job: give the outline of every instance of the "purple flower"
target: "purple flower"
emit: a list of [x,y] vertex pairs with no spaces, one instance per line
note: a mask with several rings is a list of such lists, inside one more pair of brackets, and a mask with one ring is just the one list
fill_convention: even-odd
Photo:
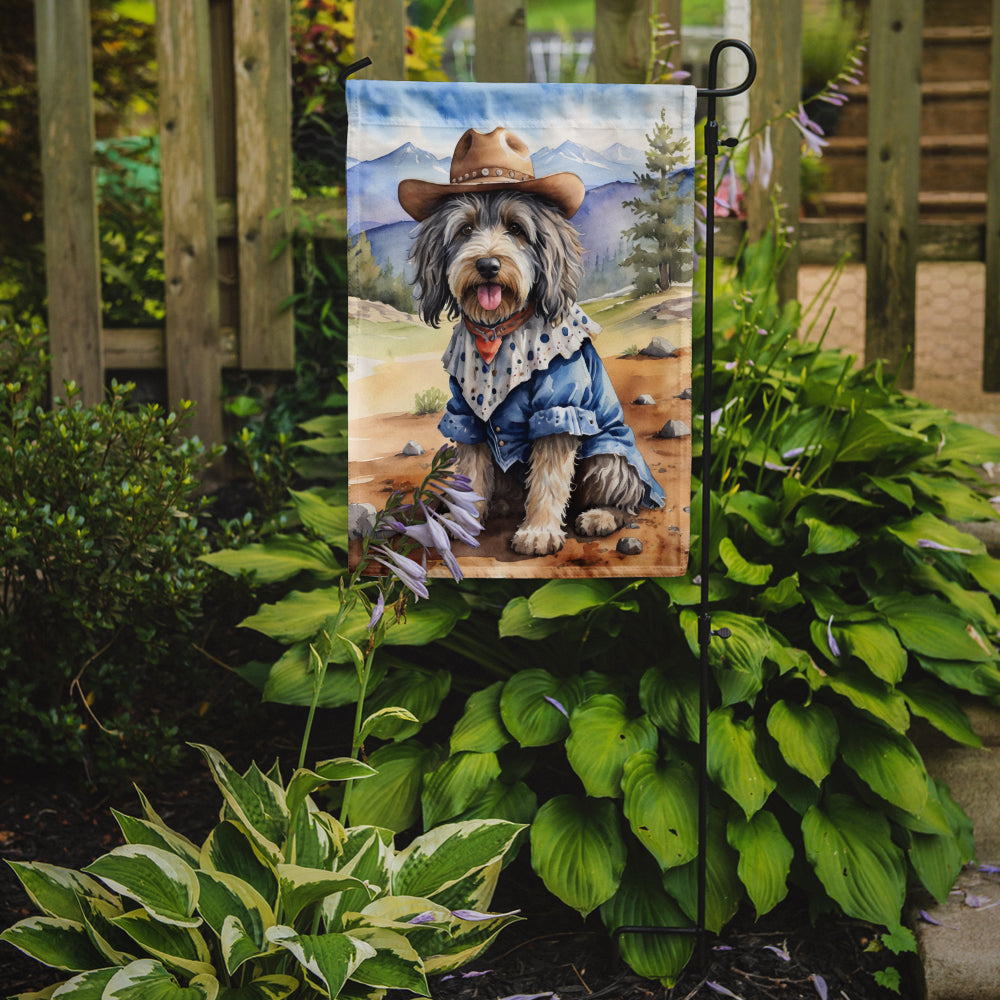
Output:
[[379,554],[374,560],[386,568],[390,573],[398,578],[415,596],[427,598],[429,594],[426,585],[426,569],[419,563],[384,546],[372,546],[368,551]]
[[452,915],[462,920],[474,922],[490,920],[499,917],[513,916],[519,913],[521,910],[516,910],[505,913],[487,913],[465,909],[451,910]]
[[828,621],[827,634],[828,645],[833,656],[839,658],[841,655],[841,650],[832,633],[832,625],[833,617],[832,613]]
[[[479,543],[468,529],[453,519],[443,517],[435,511],[431,510],[427,510],[428,520],[433,519],[438,522],[457,539],[473,547],[478,547]],[[477,533],[482,529],[480,523],[476,520],[475,525]]]
[[552,705],[562,714],[568,718],[569,714],[566,709],[558,700],[551,696],[545,695],[543,699]]
[[819,974],[813,974],[810,978],[812,979],[814,987],[821,1000],[827,1000],[828,996],[828,989],[825,980]]
[[807,115],[801,102],[797,114],[789,113],[789,117],[801,134],[809,153],[821,156],[823,147],[827,145],[827,140],[821,138],[824,134],[822,128]]
[[953,547],[945,545],[929,539],[921,538],[917,540],[917,547],[970,555],[973,553],[969,549]]
[[436,914],[432,911],[424,911],[407,921],[407,923],[416,925],[434,922],[436,919]]
[[763,950],[768,950],[772,952],[784,961],[789,963],[790,959],[790,954],[786,949],[772,945],[765,945]]
[[767,189],[770,185],[774,162],[774,157],[771,142],[771,127],[767,124],[762,137],[758,137],[758,141],[751,146],[747,169],[747,177],[748,183],[753,184],[756,180],[762,189]]
[[717,982],[708,981],[704,984],[711,990],[724,996],[735,998],[735,1000],[742,1000],[742,998]]
[[378,597],[368,624],[367,629],[370,633],[375,628],[382,617],[385,605],[383,592],[379,589]]

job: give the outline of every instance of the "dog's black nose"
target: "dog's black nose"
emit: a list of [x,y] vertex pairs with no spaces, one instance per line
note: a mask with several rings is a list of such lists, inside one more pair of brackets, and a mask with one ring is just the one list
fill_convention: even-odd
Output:
[[499,273],[501,266],[500,260],[496,257],[481,257],[476,262],[476,269],[481,276],[488,279],[495,278]]

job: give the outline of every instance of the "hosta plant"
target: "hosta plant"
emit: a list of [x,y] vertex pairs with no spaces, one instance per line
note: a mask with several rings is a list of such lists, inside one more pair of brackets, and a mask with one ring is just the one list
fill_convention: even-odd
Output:
[[428,997],[427,975],[453,969],[476,957],[517,914],[487,913],[502,862],[522,827],[500,820],[446,824],[397,850],[391,831],[373,826],[346,827],[315,804],[312,793],[331,782],[369,779],[374,770],[353,758],[339,758],[296,770],[286,784],[275,767],[266,773],[254,765],[241,775],[216,750],[201,746],[224,802],[219,822],[200,846],[167,826],[141,794],[142,818],[115,813],[126,841],[79,872],[43,863],[10,863],[40,913],[5,929],[1,938],[64,975],[64,982],[42,993],[21,995],[87,1000],[277,1000],[285,997],[380,998],[393,988]]

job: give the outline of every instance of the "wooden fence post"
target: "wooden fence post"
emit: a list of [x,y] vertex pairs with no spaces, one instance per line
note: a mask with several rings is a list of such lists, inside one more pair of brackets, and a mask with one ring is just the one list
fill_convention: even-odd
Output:
[[922,29],[924,0],[872,0],[870,13],[869,92],[866,234],[866,305],[865,360],[885,359],[893,369],[900,368],[900,388],[913,387],[916,308],[916,268],[918,247]]
[[983,368],[983,390],[990,392],[1000,391],[1000,0],[993,0],[992,11],[991,72],[990,89],[986,227],[985,238],[986,281]]
[[[749,91],[750,131],[754,132],[770,120],[797,106],[801,98],[801,62],[802,6],[799,0],[761,0],[751,6],[751,40],[760,69],[755,84]],[[774,219],[773,201],[779,204],[779,225],[794,230],[790,235],[793,242],[777,280],[779,299],[784,302],[797,298],[800,257],[799,228],[801,134],[792,122],[780,117],[771,127],[774,166],[768,187],[762,188],[757,177],[747,193],[748,236],[751,240],[760,239]]]
[[372,59],[373,65],[370,74],[373,78],[384,80],[402,80],[406,79],[405,62],[405,0],[360,0],[355,6],[355,57],[359,59],[366,56]]
[[218,262],[209,19],[208,0],[158,0],[156,25],[159,83],[162,192],[164,224],[164,265],[166,281],[166,349],[168,400],[172,405],[184,398],[198,403],[190,430],[205,442],[218,443],[223,439],[220,380]]
[[477,82],[523,82],[527,80],[527,38],[524,0],[474,0],[474,30],[475,48],[474,75]]
[[[289,215],[292,171],[291,136],[290,9],[287,0],[256,0],[233,5],[234,61],[236,90],[237,233],[239,252],[239,355],[242,369],[294,369],[294,320],[291,308],[281,306],[294,291]],[[275,255],[275,248],[284,242],[284,249]]]
[[668,21],[675,32],[678,43],[673,60],[676,69],[680,69],[681,9],[680,0],[595,0],[595,50],[594,55],[597,81],[601,83],[646,83],[650,72],[650,56],[652,45],[652,26],[655,22]]
[[52,357],[51,384],[53,395],[63,395],[63,381],[75,381],[80,388],[80,400],[88,406],[102,401],[104,393],[104,375],[101,327],[100,267],[94,158],[93,85],[89,0],[35,0],[42,168],[44,183],[44,221],[48,308],[49,346]]

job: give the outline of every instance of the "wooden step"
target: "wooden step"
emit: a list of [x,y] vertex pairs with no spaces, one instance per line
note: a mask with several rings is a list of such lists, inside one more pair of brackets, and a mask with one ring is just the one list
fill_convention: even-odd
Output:
[[992,34],[990,25],[964,26],[941,26],[926,28],[923,33],[923,51],[921,63],[921,77],[924,83],[964,80],[988,80],[990,75],[990,50]]
[[[974,222],[981,223],[985,217],[986,201],[986,192],[920,192],[918,201],[920,218],[924,220],[941,220]],[[826,217],[847,219],[864,220],[866,215],[867,195],[862,191],[849,192],[831,192],[820,195],[815,199]]]
[[924,10],[923,19],[925,28],[952,25],[959,21],[965,25],[989,25],[991,21],[991,0],[924,0]]
[[[920,188],[927,191],[985,191],[987,184],[988,160],[988,144],[986,135],[922,136],[920,140]],[[830,183],[834,191],[861,191],[866,187],[868,142],[865,136],[831,136],[824,151],[824,159],[828,162]]]

